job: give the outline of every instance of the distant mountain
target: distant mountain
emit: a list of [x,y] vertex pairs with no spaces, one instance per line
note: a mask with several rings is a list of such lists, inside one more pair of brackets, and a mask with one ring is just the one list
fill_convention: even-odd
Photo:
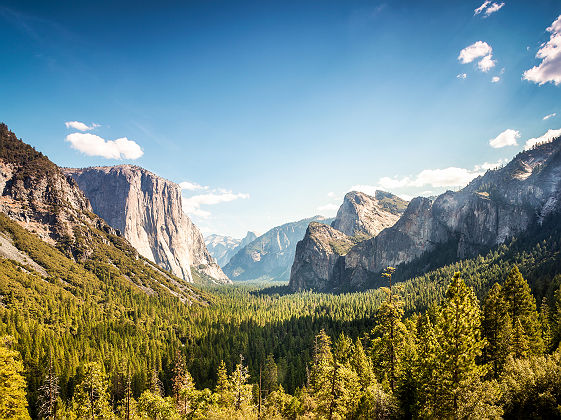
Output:
[[330,227],[316,223],[310,223],[303,240],[297,244],[294,262],[291,269],[290,285],[295,290],[311,289],[321,291],[330,290],[337,287],[332,283],[337,274],[339,257],[346,254],[353,246],[376,235],[382,230],[395,224],[406,208],[408,202],[390,193],[376,190],[374,197],[354,190],[345,195],[344,199]]
[[317,216],[273,228],[257,238],[241,249],[234,255],[223,269],[230,279],[234,281],[240,281],[262,279],[284,281],[288,281],[290,276],[290,270],[294,257],[297,242],[302,239],[310,222],[319,222],[328,224],[334,219],[327,219],[321,216]]
[[[399,220],[393,225],[372,238],[354,245],[331,264],[328,277],[310,279],[310,270],[302,270],[303,261],[302,256],[296,255],[290,285],[295,290],[314,288],[321,284],[321,289],[340,290],[354,290],[379,284],[381,271],[388,266],[397,266],[407,263],[412,264],[426,255],[425,268],[433,268],[436,261],[447,263],[477,255],[524,232],[531,226],[539,226],[544,219],[561,210],[561,137],[520,153],[505,167],[490,171],[474,180],[459,192],[448,191],[434,199],[419,197],[412,200]],[[300,273],[305,273],[309,280],[303,281]]]
[[205,243],[208,250],[212,257],[215,258],[220,267],[224,267],[237,252],[251,242],[256,239],[258,235],[254,232],[248,231],[246,235],[243,239],[239,239],[228,236],[213,234],[210,235],[205,238]]
[[181,190],[178,185],[140,167],[132,165],[120,165],[107,167],[93,167],[81,169],[64,169],[65,174],[73,178],[91,203],[94,212],[103,218],[108,224],[122,232],[124,237],[145,257],[189,282],[193,282],[192,269],[198,270],[205,278],[215,283],[229,283],[229,280],[206,249],[202,235],[182,209]]

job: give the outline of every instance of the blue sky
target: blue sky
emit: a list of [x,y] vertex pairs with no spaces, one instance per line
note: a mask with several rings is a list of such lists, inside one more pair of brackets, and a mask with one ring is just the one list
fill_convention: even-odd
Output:
[[0,2],[0,44],[2,52],[0,71],[0,117],[15,133],[60,165],[74,167],[134,163],[184,185],[185,207],[204,232],[243,236],[248,229],[262,232],[276,225],[318,214],[333,216],[345,193],[354,187],[370,192],[379,187],[406,196],[429,195],[460,187],[486,168],[510,158],[523,149],[528,140],[561,128],[561,1],[497,1],[259,1],[204,1],[178,2]]

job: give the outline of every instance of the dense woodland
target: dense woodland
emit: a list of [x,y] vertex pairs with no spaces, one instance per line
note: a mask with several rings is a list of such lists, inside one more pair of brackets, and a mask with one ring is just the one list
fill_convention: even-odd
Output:
[[[235,287],[207,289],[200,294],[203,303],[185,303],[167,293],[148,294],[105,263],[103,252],[81,263],[67,258],[62,249],[54,249],[3,216],[0,231],[42,265],[50,275],[48,281],[11,260],[0,259],[0,375],[2,379],[0,418],[84,418],[453,418],[561,418],[561,356],[559,348],[561,317],[560,265],[561,229],[557,216],[525,235],[478,257],[458,262],[385,288],[338,295],[308,293],[289,294],[282,288]],[[130,265],[129,278],[143,275]],[[119,264],[132,264],[122,256]],[[387,276],[380,279],[389,285]]]

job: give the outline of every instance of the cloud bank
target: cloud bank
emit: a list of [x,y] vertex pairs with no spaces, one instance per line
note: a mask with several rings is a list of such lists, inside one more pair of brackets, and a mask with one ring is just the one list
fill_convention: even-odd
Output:
[[531,149],[534,145],[545,142],[548,142],[555,138],[561,136],[561,129],[550,129],[543,135],[539,137],[535,138],[528,139],[525,144],[524,149],[525,150]]
[[551,33],[549,41],[541,45],[536,55],[537,58],[542,60],[540,64],[528,70],[523,73],[523,79],[539,84],[540,86],[550,82],[556,85],[561,84],[561,14],[546,30]]
[[209,218],[211,215],[210,211],[202,209],[201,206],[206,206],[229,202],[240,199],[248,199],[250,194],[240,193],[234,193],[230,191],[221,189],[215,189],[208,193],[200,194],[189,197],[182,197],[183,211],[188,214],[202,218]]

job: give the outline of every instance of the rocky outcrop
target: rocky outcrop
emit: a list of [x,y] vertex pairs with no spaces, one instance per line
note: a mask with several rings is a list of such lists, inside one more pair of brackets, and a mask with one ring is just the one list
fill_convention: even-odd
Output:
[[211,277],[218,283],[229,283],[228,279],[207,251],[202,234],[182,210],[181,191],[178,185],[137,166],[129,165],[121,165],[109,167],[96,167],[81,169],[64,169],[65,173],[74,179],[88,198],[95,213],[102,217],[108,224],[122,232],[123,236],[137,249],[140,254],[187,281],[192,281],[191,267],[194,267],[201,272]]
[[330,226],[350,236],[361,235],[365,237],[371,237],[376,235],[384,229],[391,226],[396,223],[407,207],[407,201],[401,199],[393,194],[381,191],[376,191],[374,197],[358,191],[351,191],[345,195],[343,202],[338,211],[335,219]]
[[334,269],[340,256],[345,255],[352,246],[356,244],[353,238],[338,230],[330,226],[315,222],[311,222],[308,227],[305,235],[303,239],[297,243],[294,262],[291,269],[290,284],[292,289],[296,291],[307,290],[325,291],[332,289],[332,280]]
[[205,243],[208,250],[214,259],[215,258],[220,267],[224,267],[237,252],[244,247],[257,238],[258,235],[254,232],[248,231],[246,235],[243,239],[231,238],[233,237],[214,234],[209,235],[205,239]]
[[293,262],[297,243],[303,238],[309,223],[315,221],[325,223],[330,223],[332,219],[326,219],[320,215],[315,217],[301,220],[297,222],[288,223],[274,228],[257,238],[234,255],[224,269],[229,278],[235,281],[240,281],[260,279],[284,281],[289,281],[291,267]]
[[[444,245],[448,252],[453,251],[457,259],[470,257],[487,248],[500,244],[524,231],[533,223],[540,223],[546,217],[561,210],[561,138],[520,153],[504,168],[488,171],[485,175],[474,180],[463,189],[457,192],[448,191],[434,199],[419,197],[412,200],[401,218],[393,225],[372,238],[359,243],[340,259],[329,276],[331,287],[342,290],[352,290],[369,286],[386,266],[396,266],[413,261],[425,253],[436,251]],[[296,276],[289,282],[295,291],[302,282]]]
[[5,124],[0,124],[0,210],[23,227],[35,233],[42,239],[52,244],[64,237],[71,239],[75,236],[75,226],[85,220],[93,224],[97,223],[95,219],[86,215],[92,210],[90,204],[73,180],[66,177],[55,164],[42,154],[21,141],[11,132]]

